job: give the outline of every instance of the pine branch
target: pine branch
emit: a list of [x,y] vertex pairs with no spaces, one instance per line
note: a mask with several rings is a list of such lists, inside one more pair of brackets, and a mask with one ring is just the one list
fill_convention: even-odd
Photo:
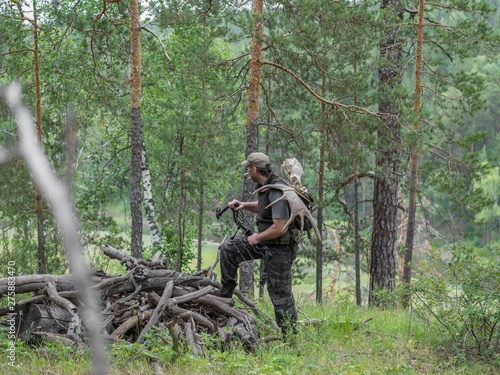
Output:
[[333,107],[343,108],[355,113],[365,114],[369,114],[379,118],[380,114],[379,113],[373,112],[358,106],[341,104],[341,103],[335,101],[331,101],[324,98],[319,95],[305,82],[295,73],[289,69],[276,63],[268,61],[262,61],[261,64],[266,65],[272,66],[281,70],[289,75],[297,81],[309,91],[315,98],[321,102],[329,105]]

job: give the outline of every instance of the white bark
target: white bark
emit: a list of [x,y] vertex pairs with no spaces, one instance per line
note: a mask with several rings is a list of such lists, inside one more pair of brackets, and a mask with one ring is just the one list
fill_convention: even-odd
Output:
[[151,176],[148,165],[145,148],[143,144],[142,157],[142,179],[144,199],[144,203],[146,214],[146,218],[150,233],[151,241],[153,249],[158,249],[161,244],[161,234],[157,223],[155,217],[154,204],[152,192],[152,187]]
[[[143,193],[144,195],[143,200],[146,213],[146,220],[148,225],[152,247],[155,250],[161,250],[162,238],[161,232],[157,223],[155,213],[154,202],[152,192],[152,182],[144,143],[143,142],[142,157],[142,175]],[[174,262],[171,254],[167,251],[168,258],[171,266]]]

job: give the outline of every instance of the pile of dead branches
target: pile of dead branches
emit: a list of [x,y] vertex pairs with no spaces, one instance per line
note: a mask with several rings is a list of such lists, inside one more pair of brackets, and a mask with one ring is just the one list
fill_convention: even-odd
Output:
[[[191,274],[185,274],[168,269],[166,259],[156,255],[150,260],[139,260],[109,246],[103,246],[103,253],[111,258],[119,260],[129,271],[124,275],[108,275],[101,271],[93,271],[92,279],[93,287],[100,297],[102,332],[110,343],[124,341],[142,343],[154,327],[158,327],[169,333],[170,339],[158,333],[161,339],[172,344],[175,350],[179,351],[182,343],[197,356],[203,344],[202,333],[216,336],[225,343],[238,339],[249,349],[261,342],[276,339],[275,337],[261,337],[262,327],[267,326],[277,329],[275,321],[258,310],[253,302],[245,297],[238,290],[234,293],[239,299],[217,297],[214,292],[222,287],[213,277],[213,267]],[[81,316],[80,292],[73,276],[69,275],[32,275],[15,277],[16,296],[29,293],[29,297],[16,303],[15,314],[18,338],[25,340],[39,339],[62,342],[71,345],[82,345],[87,341],[85,322],[93,318]],[[8,278],[0,279],[0,299],[8,296]],[[13,313],[9,308],[0,308],[0,317]]]

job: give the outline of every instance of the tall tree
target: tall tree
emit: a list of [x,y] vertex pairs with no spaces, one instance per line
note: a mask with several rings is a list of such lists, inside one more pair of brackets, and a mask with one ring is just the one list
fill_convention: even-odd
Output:
[[[324,209],[322,205],[324,201],[324,186],[325,164],[325,157],[326,141],[324,131],[321,131],[320,155],[318,175],[318,203],[319,205],[317,209],[317,224],[321,233],[323,233],[323,225],[324,221],[323,214]],[[322,299],[323,283],[322,285],[323,275],[323,241],[317,241],[316,244],[316,302],[321,303]],[[324,107],[323,103],[322,107]]]
[[[262,62],[263,10],[263,0],[253,0],[252,16],[254,28],[251,45],[250,63],[247,96],[247,115],[246,122],[247,138],[246,143],[245,156],[258,151],[259,147],[259,110]],[[254,289],[254,284],[253,261],[248,261],[240,264],[240,289],[245,293],[253,297]],[[245,180],[244,185],[243,200],[247,201],[253,199],[251,194],[254,189],[254,183],[250,180]]]
[[[406,291],[403,296],[403,307],[407,307],[409,302],[409,286],[411,279],[412,262],[414,242],[416,211],[417,184],[418,174],[418,165],[419,155],[417,150],[412,145],[411,162],[411,169],[408,214],[408,220],[405,244],[403,282],[405,285]],[[416,60],[415,69],[415,88],[414,111],[417,120],[414,125],[414,129],[418,131],[420,124],[420,113],[421,101],[422,79],[423,43],[424,29],[423,25],[424,17],[424,0],[419,0],[418,14],[417,35]]]
[[359,209],[358,190],[359,185],[358,180],[358,174],[357,167],[355,164],[355,173],[356,175],[354,179],[354,220],[355,236],[354,240],[355,252],[355,287],[356,303],[359,307],[362,303],[361,294],[361,273],[360,250],[360,243],[359,245],[360,237]]
[[376,305],[380,303],[377,292],[384,290],[392,291],[394,287],[395,271],[395,250],[397,231],[397,218],[399,183],[398,173],[401,153],[400,146],[400,125],[398,116],[399,112],[396,95],[397,86],[401,83],[402,55],[400,32],[401,26],[397,25],[402,16],[400,0],[382,0],[381,5],[385,27],[384,35],[379,47],[380,64],[378,70],[380,99],[378,110],[381,115],[381,124],[378,131],[379,144],[376,159],[376,175],[374,180],[373,215],[370,275],[370,288],[369,301],[370,305]]
[[131,113],[130,117],[131,125],[131,164],[130,187],[130,204],[132,221],[131,244],[131,255],[142,260],[142,225],[143,227],[142,212],[141,177],[142,143],[141,108],[141,87],[142,83],[141,48],[141,27],[139,21],[140,16],[138,0],[129,0],[130,14],[130,33],[131,55]]
[[[37,5],[35,0],[33,0],[33,32],[34,48],[33,52],[34,58],[35,85],[36,117],[36,124],[38,141],[41,146],[42,144],[42,136],[41,95],[40,70],[38,33],[37,10]],[[45,240],[43,216],[43,203],[42,194],[40,189],[37,185],[36,192],[36,210],[38,234],[38,273],[42,274],[46,272]]]

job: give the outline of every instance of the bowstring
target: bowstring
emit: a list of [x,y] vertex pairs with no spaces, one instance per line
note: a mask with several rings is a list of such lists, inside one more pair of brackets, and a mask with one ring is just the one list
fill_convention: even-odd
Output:
[[[247,230],[247,232],[253,232],[254,234],[253,225],[253,220],[251,224],[240,209],[233,212],[235,221],[236,224],[236,219],[239,221],[241,226],[238,226],[238,230]],[[250,257],[252,261],[255,261],[255,259],[252,255],[248,248],[241,239],[241,237],[237,237],[239,241]],[[237,248],[238,252],[243,256],[238,247]]]

